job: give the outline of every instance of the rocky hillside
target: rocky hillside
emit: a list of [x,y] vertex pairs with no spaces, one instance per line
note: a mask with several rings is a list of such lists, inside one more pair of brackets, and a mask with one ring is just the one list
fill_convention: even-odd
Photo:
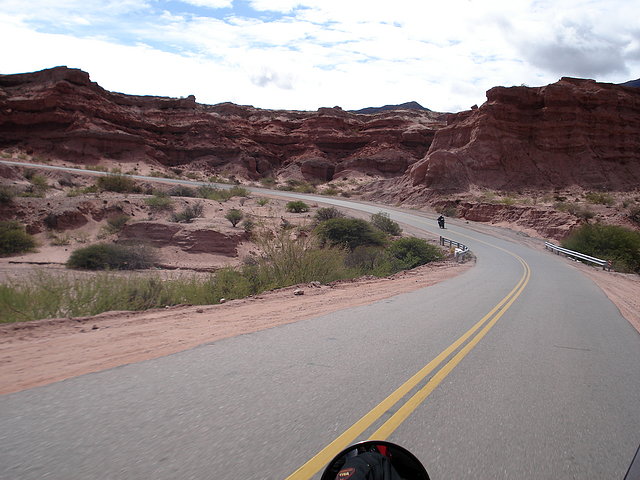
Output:
[[355,172],[386,177],[402,175],[408,167],[424,156],[430,147],[436,129],[444,125],[445,115],[427,110],[401,109],[372,114],[349,113],[339,108],[321,108],[316,112],[272,111],[226,103],[211,106],[197,103],[194,96],[180,99],[126,95],[107,91],[91,81],[85,72],[63,66],[38,72],[13,75],[0,75],[0,148],[17,148],[28,153],[79,163],[94,164],[103,159],[125,162],[147,162],[173,167],[188,165],[201,171],[217,174],[232,174],[252,180],[268,176],[323,182]]
[[404,180],[397,188],[398,195],[406,195],[413,188],[413,195],[467,191],[474,187],[505,191],[552,190],[575,186],[586,189],[617,191],[629,191],[637,189],[640,183],[640,89],[571,78],[562,78],[559,82],[543,87],[495,87],[487,92],[487,101],[481,107],[448,116],[446,127],[438,131],[427,155],[411,167]]

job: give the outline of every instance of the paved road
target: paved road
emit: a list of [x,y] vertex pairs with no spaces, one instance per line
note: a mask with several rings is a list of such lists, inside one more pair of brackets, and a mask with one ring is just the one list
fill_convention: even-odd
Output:
[[[640,441],[640,337],[592,282],[557,257],[472,230],[461,222],[451,221],[445,235],[469,245],[478,257],[477,266],[462,275],[435,286],[360,307],[264,331],[223,340],[171,356],[130,365],[0,397],[0,479],[283,479],[321,451],[353,425],[359,440],[378,432],[411,449],[424,463],[434,479],[601,479],[622,479]],[[393,219],[438,234],[434,219],[389,209]],[[442,353],[446,360],[414,383],[407,381]],[[381,208],[338,200],[322,199],[375,213]],[[406,390],[389,409],[378,404],[404,386]],[[446,350],[474,326],[479,327],[455,349]],[[311,459],[311,466],[296,478],[308,478],[318,462]],[[422,403],[411,404],[410,397],[429,392]],[[396,420],[407,408],[410,414],[403,422]]]

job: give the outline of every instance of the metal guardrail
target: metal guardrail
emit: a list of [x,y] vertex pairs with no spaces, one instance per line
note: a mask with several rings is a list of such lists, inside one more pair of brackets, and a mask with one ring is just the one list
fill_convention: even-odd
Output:
[[455,248],[454,253],[455,253],[455,257],[458,262],[463,262],[466,256],[470,250],[467,246],[463,244],[453,240],[440,236],[440,246],[447,246],[451,248]]
[[603,267],[603,270],[611,271],[612,267],[612,264],[610,260],[605,260],[594,257],[570,250],[564,248],[556,245],[549,242],[545,242],[545,248],[554,252],[559,255],[559,254],[563,254],[574,258],[592,263]]

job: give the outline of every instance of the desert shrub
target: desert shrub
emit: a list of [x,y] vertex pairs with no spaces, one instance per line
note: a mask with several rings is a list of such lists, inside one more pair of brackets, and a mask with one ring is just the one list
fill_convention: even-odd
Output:
[[12,202],[15,196],[15,191],[11,188],[7,186],[0,186],[0,204],[7,204]]
[[250,277],[257,290],[265,290],[313,281],[325,283],[351,276],[351,272],[345,267],[344,260],[347,253],[344,248],[336,247],[320,248],[320,244],[314,236],[303,237],[293,240],[286,231],[273,237],[258,240],[264,255],[255,265],[245,265],[244,270],[246,275]]
[[256,200],[256,203],[260,206],[264,206],[269,203],[269,199],[267,198],[260,198]]
[[15,221],[0,221],[0,255],[4,256],[18,254],[28,252],[34,249],[36,245],[34,238],[26,232],[25,228],[19,223]]
[[186,206],[182,211],[173,213],[170,217],[170,221],[178,223],[191,223],[194,219],[202,216],[204,209],[204,205],[200,202],[194,204]]
[[504,196],[506,197],[502,197],[499,201],[499,203],[504,205],[511,206],[516,204],[516,200],[514,197],[510,196]]
[[228,189],[229,196],[232,197],[246,197],[250,196],[250,193],[248,189],[237,185],[235,185]]
[[52,233],[49,237],[50,243],[50,245],[55,246],[65,246],[70,244],[71,242],[71,238],[69,234],[61,234],[57,235]]
[[442,259],[444,256],[441,250],[436,246],[428,243],[426,240],[415,237],[408,237],[396,240],[391,243],[388,249],[390,256],[396,259],[400,262],[400,266],[404,269],[410,269],[437,260]]
[[253,232],[256,226],[255,222],[252,219],[248,218],[244,220],[242,224],[244,231],[250,234]]
[[276,184],[276,180],[274,178],[270,177],[265,177],[261,179],[260,178],[260,183],[265,186],[269,187],[274,185]]
[[590,203],[595,204],[599,204],[611,206],[615,203],[615,199],[611,194],[603,192],[590,192],[585,195],[585,199]]
[[588,208],[576,204],[563,201],[555,202],[554,206],[557,210],[569,213],[574,215],[577,217],[588,221],[595,216],[594,212]]
[[242,211],[238,209],[230,209],[225,215],[225,217],[232,225],[234,227],[243,219],[244,215]]
[[36,190],[39,190],[43,192],[47,190],[49,187],[47,178],[42,175],[38,174],[34,174],[30,179],[30,182]]
[[286,209],[288,212],[297,213],[302,213],[307,212],[309,211],[309,207],[305,202],[298,200],[296,201],[291,201],[286,204]]
[[631,209],[628,216],[631,221],[639,225],[640,225],[640,207],[633,207],[635,208],[631,208]]
[[394,273],[394,266],[387,252],[384,248],[377,246],[368,246],[362,245],[357,247],[346,256],[345,261],[345,266],[356,269],[361,275],[365,274],[379,276],[385,276]]
[[316,230],[319,237],[325,244],[346,246],[350,251],[361,245],[384,245],[386,241],[386,237],[383,232],[375,228],[368,222],[362,219],[344,218],[335,218],[320,223]]
[[75,250],[71,255],[67,263],[67,267],[74,268],[92,270],[106,270],[108,269],[121,270],[146,269],[152,267],[155,260],[155,254],[149,247],[138,245],[135,246],[104,243],[99,243]]
[[141,191],[133,179],[124,175],[115,173],[117,174],[110,174],[98,177],[96,184],[99,189],[105,191],[109,191],[119,193],[129,193]]
[[131,218],[131,217],[125,214],[120,214],[108,218],[106,228],[108,233],[112,234],[120,231],[124,226]]
[[334,207],[324,207],[318,209],[315,214],[314,218],[317,222],[321,222],[335,218],[343,218],[345,215],[341,211]]
[[169,192],[169,196],[186,197],[196,197],[197,195],[196,190],[190,187],[182,185],[179,185],[172,188]]
[[340,191],[340,190],[333,186],[329,186],[325,188],[320,192],[323,195],[332,195],[330,196],[336,195],[341,192]]
[[232,197],[228,194],[228,190],[216,187],[213,185],[202,185],[196,189],[196,195],[201,198],[223,202],[227,201],[227,200]]
[[375,227],[388,234],[393,236],[397,236],[402,233],[402,229],[397,222],[391,220],[389,214],[384,212],[380,212],[371,215],[370,221]]
[[611,260],[616,270],[640,273],[640,232],[617,226],[597,224],[582,226],[576,230],[566,239],[561,243],[565,248],[583,253],[592,256]]
[[171,210],[173,201],[167,194],[163,192],[157,192],[151,197],[145,199],[145,203],[153,210]]

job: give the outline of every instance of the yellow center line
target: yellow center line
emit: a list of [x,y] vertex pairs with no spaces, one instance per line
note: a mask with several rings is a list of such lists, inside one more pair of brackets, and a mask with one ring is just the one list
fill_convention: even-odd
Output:
[[[432,391],[480,340],[505,312],[520,294],[528,282],[530,271],[525,261],[518,256],[508,251],[506,252],[518,259],[524,268],[523,274],[516,286],[495,306],[479,321],[446,349],[381,402],[287,478],[285,480],[305,480],[310,478],[321,469],[336,455],[351,443],[441,364],[489,320],[494,317],[467,346],[466,346],[449,362],[418,392],[375,433],[386,434],[385,438],[375,437],[381,440],[388,437]],[[436,383],[432,383],[435,378],[440,378]],[[503,311],[498,312],[504,305]]]
[[518,291],[509,301],[504,308],[494,316],[490,322],[486,324],[482,330],[467,344],[441,369],[428,381],[426,385],[415,394],[390,418],[377,430],[371,435],[370,440],[386,440],[412,412],[420,405],[479,342],[503,315],[517,298],[526,286],[530,277],[530,270],[527,264],[522,263],[526,270],[526,280],[520,287]]

